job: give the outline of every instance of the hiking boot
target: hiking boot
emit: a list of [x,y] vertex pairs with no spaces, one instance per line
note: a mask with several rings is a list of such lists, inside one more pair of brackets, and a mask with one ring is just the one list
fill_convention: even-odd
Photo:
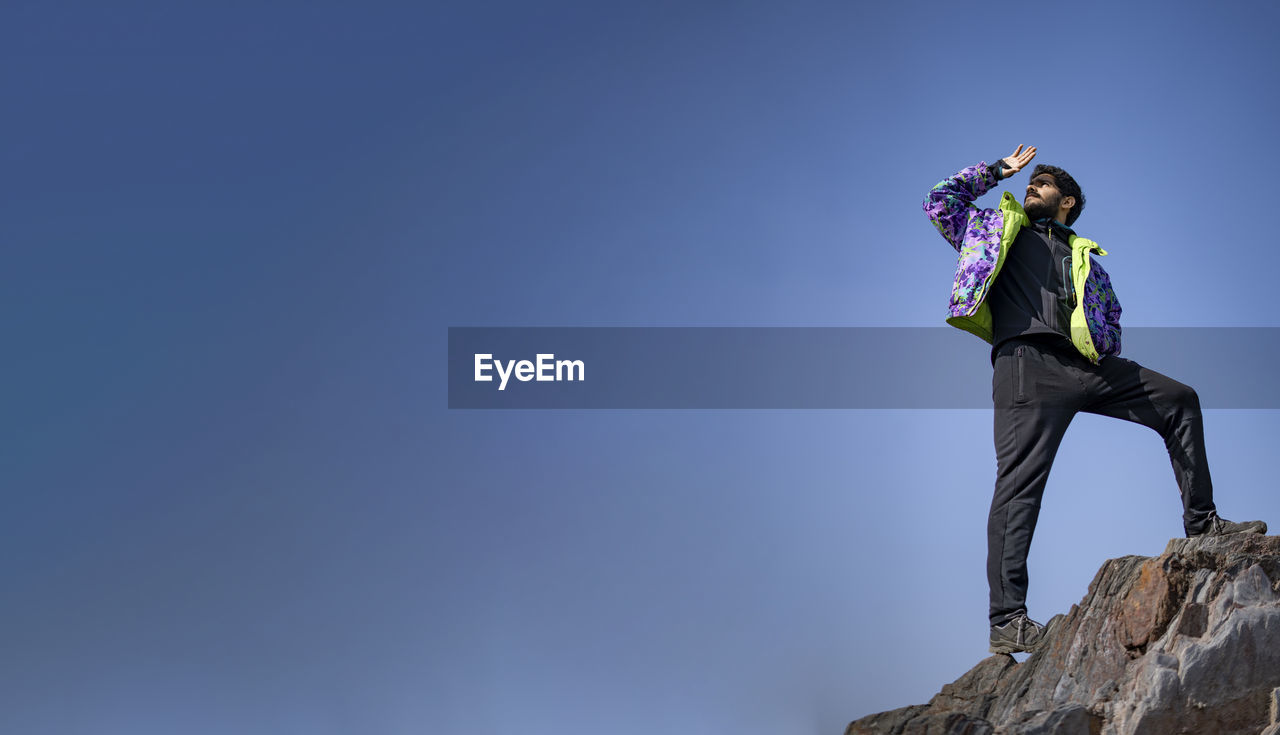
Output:
[[1040,646],[1047,634],[1047,627],[1031,620],[1026,614],[1019,614],[1004,625],[992,626],[990,630],[990,643],[989,652],[996,654],[1005,654],[1031,652]]
[[1261,521],[1251,521],[1238,523],[1222,519],[1215,514],[1210,517],[1209,524],[1203,532],[1196,534],[1188,534],[1188,538],[1200,538],[1212,536],[1221,536],[1242,533],[1249,533],[1266,534],[1268,529],[1267,524]]

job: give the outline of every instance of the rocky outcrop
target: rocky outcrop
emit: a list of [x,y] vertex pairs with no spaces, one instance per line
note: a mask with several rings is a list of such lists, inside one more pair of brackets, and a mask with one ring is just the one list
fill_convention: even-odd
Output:
[[871,715],[849,724],[845,735],[1280,735],[1280,537],[1251,534],[1203,539],[1174,539],[1160,557],[1126,557],[1107,561],[1097,573],[1084,599],[1067,614],[1053,618],[1045,645],[1020,664],[1008,655],[991,656],[942,690],[928,703]]

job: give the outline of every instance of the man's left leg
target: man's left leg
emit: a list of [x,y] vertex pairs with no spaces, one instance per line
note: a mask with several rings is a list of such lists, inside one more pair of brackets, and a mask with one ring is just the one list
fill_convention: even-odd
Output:
[[1202,413],[1197,393],[1191,387],[1130,360],[1112,356],[1104,358],[1091,372],[1086,380],[1089,398],[1082,411],[1128,420],[1151,428],[1161,435],[1165,443],[1182,497],[1184,529],[1187,536],[1246,531],[1266,533],[1266,524],[1261,522],[1234,524],[1217,516],[1205,446]]

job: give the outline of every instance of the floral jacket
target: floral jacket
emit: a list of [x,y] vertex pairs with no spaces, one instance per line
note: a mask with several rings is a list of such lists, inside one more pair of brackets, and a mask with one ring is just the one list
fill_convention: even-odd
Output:
[[[958,251],[959,256],[947,322],[991,342],[993,338],[991,311],[985,300],[1021,227],[1030,223],[1022,207],[1011,193],[1005,192],[997,209],[979,209],[972,203],[998,183],[986,163],[982,162],[940,182],[930,190],[923,203],[924,210],[941,234]],[[1094,242],[1074,235],[1069,237],[1073,294],[1083,293],[1083,298],[1073,298],[1074,307],[1070,317],[1070,337],[1079,352],[1095,364],[1105,355],[1119,355],[1121,345],[1120,306],[1105,270],[1093,260],[1091,253],[1106,256],[1106,252]]]

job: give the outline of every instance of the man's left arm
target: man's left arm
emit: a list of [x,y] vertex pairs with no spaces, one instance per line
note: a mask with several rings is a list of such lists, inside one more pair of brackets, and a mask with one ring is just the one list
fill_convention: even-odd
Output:
[[[1095,263],[1091,271],[1097,275],[1096,283],[1093,278],[1086,281],[1086,294],[1085,303],[1097,305],[1094,309],[1090,309],[1086,315],[1089,321],[1097,326],[1096,332],[1099,342],[1094,345],[1100,355],[1119,355],[1121,351],[1121,332],[1120,319],[1122,310],[1108,274]],[[1088,294],[1091,289],[1094,293]]]

